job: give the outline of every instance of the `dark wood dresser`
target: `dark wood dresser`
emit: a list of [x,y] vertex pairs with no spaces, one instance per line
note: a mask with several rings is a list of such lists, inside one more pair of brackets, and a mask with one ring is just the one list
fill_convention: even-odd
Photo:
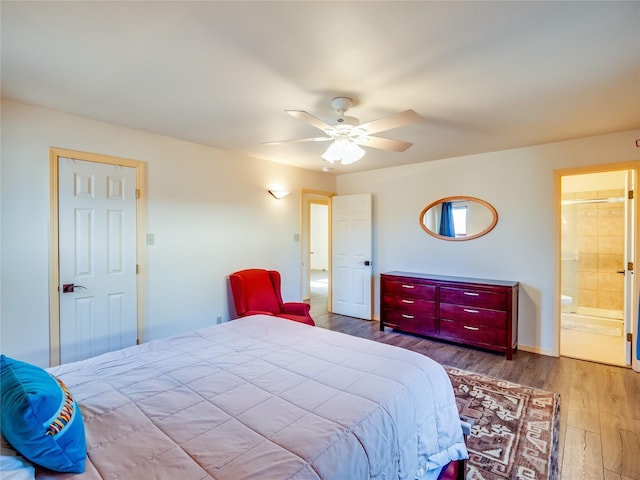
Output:
[[385,326],[401,331],[504,353],[509,361],[517,347],[519,282],[469,278],[394,271],[381,274],[381,314],[380,329],[384,330]]

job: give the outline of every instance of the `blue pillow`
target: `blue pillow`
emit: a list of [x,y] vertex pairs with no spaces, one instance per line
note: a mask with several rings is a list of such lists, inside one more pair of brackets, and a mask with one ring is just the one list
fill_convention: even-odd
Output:
[[25,457],[36,464],[54,471],[62,472],[83,473],[86,456],[86,445],[84,427],[80,410],[64,383],[39,367],[0,355],[1,428],[1,433],[12,446]]

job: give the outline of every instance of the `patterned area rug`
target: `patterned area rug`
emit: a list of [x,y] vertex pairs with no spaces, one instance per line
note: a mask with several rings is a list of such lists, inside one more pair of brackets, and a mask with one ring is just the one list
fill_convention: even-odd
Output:
[[554,480],[558,478],[558,448],[560,396],[557,394],[445,366],[452,382],[460,415],[473,421],[472,434],[466,441],[470,457],[467,463],[466,480]]

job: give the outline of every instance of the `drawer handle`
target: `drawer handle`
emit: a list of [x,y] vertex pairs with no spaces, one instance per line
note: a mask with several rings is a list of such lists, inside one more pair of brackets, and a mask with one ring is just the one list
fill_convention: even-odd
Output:
[[464,295],[473,296],[478,296],[481,294],[474,292],[468,292],[467,291],[463,292]]
[[414,319],[414,316],[413,315],[403,314],[402,313],[402,317],[408,319]]
[[412,285],[403,284],[402,287],[404,288],[411,289],[416,288],[414,287],[416,286]]
[[412,300],[410,300],[402,299],[402,303],[411,304],[416,303]]
[[474,327],[465,325],[462,327],[468,330],[477,331],[480,329],[478,327]]
[[463,308],[464,312],[476,314],[480,312],[478,310]]

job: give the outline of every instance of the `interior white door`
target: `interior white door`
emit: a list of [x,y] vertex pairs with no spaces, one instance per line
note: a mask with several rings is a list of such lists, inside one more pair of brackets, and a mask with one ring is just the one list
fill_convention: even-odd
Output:
[[331,273],[332,293],[331,312],[370,320],[372,316],[372,284],[371,280],[372,238],[372,202],[370,194],[332,196],[332,264]]
[[58,168],[60,336],[61,363],[65,363],[82,359],[137,344],[136,221],[136,168],[63,158],[59,158]]

